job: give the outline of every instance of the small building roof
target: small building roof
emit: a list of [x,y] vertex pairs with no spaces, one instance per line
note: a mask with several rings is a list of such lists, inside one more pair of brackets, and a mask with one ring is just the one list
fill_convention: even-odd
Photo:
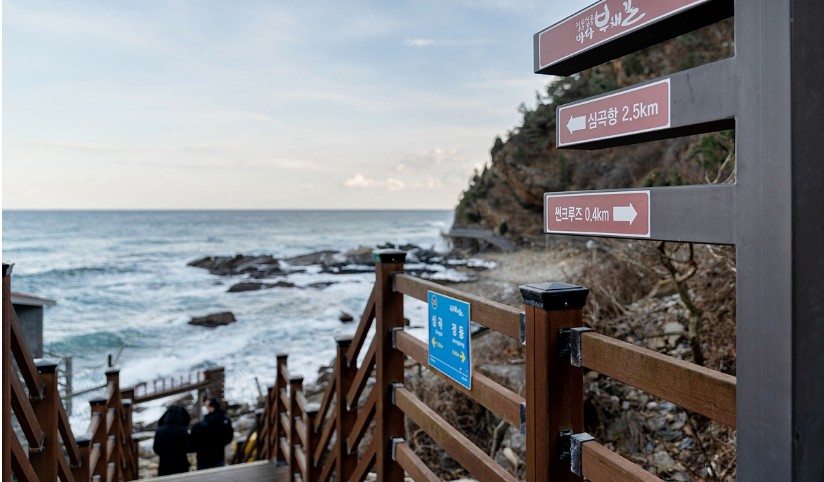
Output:
[[56,305],[56,301],[31,295],[18,292],[11,292],[11,298],[12,304],[18,305],[35,306],[52,306]]

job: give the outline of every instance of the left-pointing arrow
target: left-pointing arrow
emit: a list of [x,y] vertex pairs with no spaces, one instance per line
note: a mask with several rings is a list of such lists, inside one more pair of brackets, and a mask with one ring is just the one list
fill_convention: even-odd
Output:
[[637,212],[631,203],[629,206],[613,206],[613,220],[617,222],[629,222],[631,225],[637,216]]
[[570,133],[580,130],[586,129],[586,116],[579,116],[577,117],[570,117],[570,118],[567,124],[567,127]]

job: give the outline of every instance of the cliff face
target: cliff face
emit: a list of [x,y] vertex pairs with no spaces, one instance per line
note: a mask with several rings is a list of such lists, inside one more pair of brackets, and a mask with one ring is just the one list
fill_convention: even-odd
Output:
[[688,184],[722,181],[734,173],[734,162],[723,164],[733,149],[733,136],[731,131],[592,151],[555,150],[556,106],[683,70],[694,66],[728,57],[733,54],[732,22],[726,21],[672,40],[569,77],[559,79],[549,84],[545,94],[539,93],[536,108],[519,107],[523,117],[521,125],[510,132],[506,141],[496,138],[491,151],[491,163],[473,176],[456,209],[455,224],[494,230],[500,234],[521,242],[541,235],[544,192]]

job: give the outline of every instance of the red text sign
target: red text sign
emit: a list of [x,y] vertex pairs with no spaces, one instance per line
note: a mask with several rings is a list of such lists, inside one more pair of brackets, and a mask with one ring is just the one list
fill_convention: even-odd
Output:
[[650,237],[650,191],[609,192],[603,193],[545,194],[545,233],[603,236],[622,236],[646,238]]
[[602,0],[543,31],[538,34],[538,71],[589,49],[668,17],[682,10],[707,2],[709,0]]
[[671,121],[670,109],[671,105],[670,84],[669,78],[662,81],[577,103],[563,106],[558,109],[557,123],[558,135],[558,148],[566,146],[668,128]]

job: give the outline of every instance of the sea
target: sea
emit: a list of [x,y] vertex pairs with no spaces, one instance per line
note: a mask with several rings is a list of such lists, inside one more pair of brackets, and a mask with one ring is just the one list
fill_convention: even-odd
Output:
[[[316,380],[319,368],[333,361],[336,335],[353,334],[357,323],[343,324],[338,317],[343,310],[359,319],[375,280],[372,273],[328,274],[313,270],[288,275],[288,281],[297,286],[228,294],[227,288],[243,279],[239,276],[217,276],[186,263],[205,256],[270,254],[279,259],[323,250],[345,251],[362,246],[413,244],[434,250],[447,250],[441,234],[452,225],[453,211],[7,211],[3,211],[2,262],[14,263],[11,289],[56,301],[56,305],[45,308],[44,349],[54,356],[72,356],[74,392],[103,384],[110,354],[120,369],[121,386],[196,373],[208,367],[223,366],[226,370],[226,397],[229,401],[252,403],[274,381],[277,352],[288,353],[291,372],[302,374],[308,384]],[[88,400],[103,393],[99,389],[73,398],[71,420],[74,430],[85,431],[89,416]],[[210,328],[189,325],[191,317],[230,310],[239,321],[225,326]],[[162,414],[162,401],[151,403],[135,418],[146,423]],[[425,319],[425,303],[408,303],[407,317]],[[301,288],[315,282],[334,282],[325,289]]]

